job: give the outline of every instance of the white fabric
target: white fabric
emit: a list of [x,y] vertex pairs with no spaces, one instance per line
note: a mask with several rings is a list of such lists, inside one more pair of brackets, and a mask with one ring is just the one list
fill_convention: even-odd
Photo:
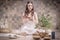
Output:
[[21,32],[26,32],[28,34],[32,34],[36,32],[35,27],[35,26],[34,22],[30,21],[29,21],[25,23],[21,26]]

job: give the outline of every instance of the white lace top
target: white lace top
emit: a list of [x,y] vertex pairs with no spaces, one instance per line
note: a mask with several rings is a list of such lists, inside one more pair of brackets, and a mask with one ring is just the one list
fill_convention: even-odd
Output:
[[32,16],[33,20],[25,19],[23,21],[23,25],[21,27],[21,32],[26,32],[28,34],[33,34],[35,31],[35,27],[37,26],[35,26],[38,21],[36,21],[36,24],[34,18],[37,18],[37,14],[35,12],[33,18]]

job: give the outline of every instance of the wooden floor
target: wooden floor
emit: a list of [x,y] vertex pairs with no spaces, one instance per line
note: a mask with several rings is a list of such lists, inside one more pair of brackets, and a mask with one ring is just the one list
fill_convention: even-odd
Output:
[[[6,37],[0,37],[0,40],[35,40],[35,39],[33,39],[32,35],[29,35],[29,36],[19,36],[18,38],[15,39],[11,39]],[[55,39],[52,39],[52,40],[60,40],[60,32],[59,31],[55,31],[55,33],[56,35],[55,35]],[[36,39],[36,40],[38,40]]]
[[[30,36],[25,36],[25,37],[23,37],[21,36],[20,38],[16,38],[16,39],[9,39],[10,38],[0,37],[0,40],[35,40],[35,39],[33,39],[33,37]],[[52,39],[52,40],[60,40],[60,38]],[[37,39],[36,39],[37,40]]]

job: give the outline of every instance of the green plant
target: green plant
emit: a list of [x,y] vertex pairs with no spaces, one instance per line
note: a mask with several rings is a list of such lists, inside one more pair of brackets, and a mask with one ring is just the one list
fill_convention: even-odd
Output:
[[51,28],[52,24],[51,22],[50,22],[52,18],[50,16],[44,17],[46,16],[42,15],[41,18],[37,19],[39,20],[38,26],[39,25],[42,27]]

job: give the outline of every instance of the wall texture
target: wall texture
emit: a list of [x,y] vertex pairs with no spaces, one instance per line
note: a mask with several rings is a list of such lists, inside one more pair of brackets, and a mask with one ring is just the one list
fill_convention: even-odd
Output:
[[[22,22],[21,22],[21,15],[24,11],[25,10],[25,6],[27,1],[30,1],[30,0],[0,0],[0,27],[6,27],[7,28],[7,27],[10,27],[10,28],[19,28],[20,27]],[[35,12],[37,12],[39,18],[40,17],[42,13],[43,14],[44,13],[45,17],[48,13],[52,17],[52,20],[51,21],[53,25],[52,28],[56,28],[59,24],[60,22],[59,20],[60,19],[59,17],[60,17],[59,15],[60,12],[59,12],[60,8],[59,8],[59,2],[55,0],[53,1],[53,0],[31,0],[34,3]],[[58,18],[57,18],[58,17]],[[57,20],[58,20],[58,21]],[[57,23],[57,24],[56,24]],[[57,26],[56,26],[57,25]]]

